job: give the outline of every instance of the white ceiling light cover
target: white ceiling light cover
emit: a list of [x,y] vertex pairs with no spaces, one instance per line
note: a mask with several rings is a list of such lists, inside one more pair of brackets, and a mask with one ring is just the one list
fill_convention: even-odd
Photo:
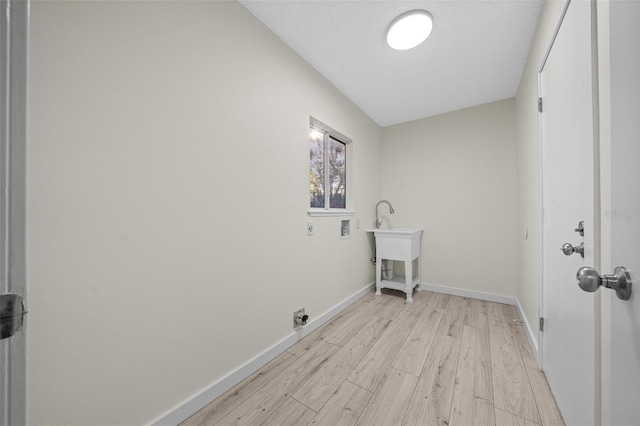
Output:
[[424,10],[412,10],[397,17],[391,24],[387,32],[387,42],[390,47],[396,50],[407,50],[417,46],[423,42],[430,34],[433,28],[433,18],[431,14]]

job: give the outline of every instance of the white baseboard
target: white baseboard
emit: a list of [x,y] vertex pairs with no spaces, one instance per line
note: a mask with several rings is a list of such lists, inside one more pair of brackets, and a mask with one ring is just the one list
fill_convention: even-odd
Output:
[[424,290],[464,297],[474,298],[476,299],[500,303],[512,305],[518,305],[516,297],[500,295],[496,294],[463,289],[432,284],[424,283],[420,283],[420,288]]
[[539,365],[540,361],[538,351],[538,339],[533,336],[537,336],[523,312],[522,307],[517,297],[500,295],[496,294],[457,288],[425,283],[420,283],[420,290],[427,290],[435,292],[478,299],[493,302],[508,304],[516,306],[520,318],[524,325],[525,330],[536,359]]
[[375,283],[371,283],[343,301],[311,321],[306,326],[299,329],[277,343],[227,375],[166,412],[148,424],[153,426],[168,425],[176,425],[182,422],[240,382],[268,363],[291,346],[337,315],[354,302],[375,289]]
[[[524,325],[525,330],[534,354],[538,366],[540,366],[540,362],[538,340],[539,334],[535,331],[536,329],[531,327],[531,326],[523,312],[523,309],[518,299],[517,301],[517,306],[519,315]],[[536,336],[536,338],[533,337]]]

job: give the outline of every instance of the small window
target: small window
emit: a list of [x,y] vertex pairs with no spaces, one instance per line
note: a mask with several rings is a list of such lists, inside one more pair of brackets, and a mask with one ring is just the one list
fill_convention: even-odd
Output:
[[340,209],[335,213],[352,213],[346,211],[348,204],[348,175],[347,171],[349,158],[348,147],[350,140],[317,121],[312,120],[310,128],[310,209],[316,211],[320,209],[329,210]]

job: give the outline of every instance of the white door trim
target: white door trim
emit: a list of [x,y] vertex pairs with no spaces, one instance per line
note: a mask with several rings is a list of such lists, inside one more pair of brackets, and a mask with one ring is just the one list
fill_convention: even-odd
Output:
[[[2,43],[0,47],[0,55],[2,67],[0,71],[0,100],[3,106],[0,121],[0,198],[0,293],[12,293],[24,297],[26,288],[26,138],[28,35],[29,25],[29,0],[0,0],[0,31]],[[26,415],[26,338],[23,325],[22,331],[0,341],[0,425],[23,425],[27,423]]]
[[[609,1],[597,1],[597,9],[598,31],[597,37],[598,49],[598,86],[599,108],[600,188],[600,209],[611,206],[611,193],[610,189],[612,184],[611,173],[611,106],[610,73],[609,66],[610,62],[609,45],[610,41],[609,32]],[[600,388],[601,424],[606,425],[611,424],[611,403],[610,399],[611,391],[611,337],[608,331],[611,327],[611,312],[610,312],[612,292],[600,292],[601,349],[600,358]],[[599,271],[607,273],[613,270],[613,266],[611,259],[611,218],[600,214],[600,267]]]

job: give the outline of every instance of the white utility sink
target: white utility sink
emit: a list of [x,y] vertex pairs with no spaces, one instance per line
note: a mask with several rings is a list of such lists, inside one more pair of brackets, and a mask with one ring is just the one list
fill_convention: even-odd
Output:
[[[413,228],[393,228],[391,229],[370,229],[366,232],[372,232],[375,238],[376,252],[376,294],[380,296],[382,288],[389,288],[399,290],[405,292],[407,297],[407,302],[413,302],[412,294],[413,290],[420,282],[420,251],[422,230]],[[383,277],[382,270],[383,261],[401,261],[405,263],[405,277],[393,277],[392,272]],[[417,272],[414,277],[413,270],[413,261],[417,258]],[[391,271],[393,271],[393,266],[391,265]]]

